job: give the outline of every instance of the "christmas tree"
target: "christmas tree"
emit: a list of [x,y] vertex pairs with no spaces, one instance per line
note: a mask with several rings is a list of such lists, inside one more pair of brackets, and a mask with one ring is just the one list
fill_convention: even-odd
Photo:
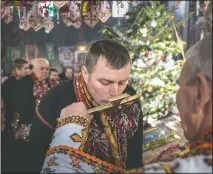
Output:
[[119,25],[116,25],[112,27],[106,26],[102,28],[101,32],[108,35],[112,39],[116,40],[122,43],[128,50],[132,59],[131,79],[130,83],[137,91],[142,93],[141,102],[143,114],[145,119],[157,120],[164,117],[176,114],[179,114],[176,107],[175,96],[178,87],[176,83],[180,73],[184,58],[183,51],[185,43],[182,42],[177,33],[177,29],[190,17],[188,16],[184,17],[181,21],[176,21],[174,15],[175,7],[173,10],[169,11],[165,5],[158,1],[144,1],[140,2],[138,1],[134,10],[127,12],[125,16],[126,20],[129,25],[128,27]]

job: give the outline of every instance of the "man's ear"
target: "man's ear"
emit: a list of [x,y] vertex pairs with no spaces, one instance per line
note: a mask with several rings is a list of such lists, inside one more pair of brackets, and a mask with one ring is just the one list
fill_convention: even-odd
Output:
[[210,99],[210,89],[209,87],[207,78],[202,74],[200,73],[198,73],[196,77],[197,79],[197,88],[196,103],[196,109],[198,110],[202,110],[209,101]]
[[85,83],[87,83],[89,78],[89,74],[85,66],[82,66],[81,68],[81,72],[84,79]]

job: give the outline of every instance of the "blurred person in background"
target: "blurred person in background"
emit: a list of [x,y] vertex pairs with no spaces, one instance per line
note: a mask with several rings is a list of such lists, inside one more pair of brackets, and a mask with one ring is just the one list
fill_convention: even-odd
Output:
[[6,151],[5,152],[2,157],[3,161],[2,167],[4,172],[16,171],[20,172],[25,171],[26,167],[27,158],[28,150],[27,152],[28,146],[28,142],[26,141],[29,134],[30,129],[34,114],[35,114],[35,99],[33,95],[33,83],[32,78],[29,74],[29,64],[27,60],[20,58],[16,58],[13,62],[13,71],[11,75],[5,81],[2,85],[1,92],[2,96],[5,106],[5,135],[3,140],[5,144],[2,148],[2,151]]
[[33,67],[33,76],[34,82],[33,89],[33,93],[35,97],[36,101],[36,107],[39,104],[43,96],[50,88],[50,86],[48,82],[49,70],[49,61],[47,59],[43,58],[36,58],[38,59],[33,59],[31,63],[32,63]]
[[65,68],[65,69],[59,76],[62,81],[72,79],[73,78],[73,74],[74,72],[73,68],[69,67],[67,68]]
[[59,74],[57,70],[58,69],[52,68],[50,68],[49,73],[49,78],[48,76],[49,83],[51,88],[58,84],[59,82]]

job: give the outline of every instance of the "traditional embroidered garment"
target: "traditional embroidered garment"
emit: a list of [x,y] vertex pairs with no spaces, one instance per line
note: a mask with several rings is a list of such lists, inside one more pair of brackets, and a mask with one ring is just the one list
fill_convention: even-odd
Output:
[[[124,173],[196,173],[212,173],[212,131],[209,130],[202,135],[194,142],[190,146],[190,153],[186,156],[182,156],[182,158],[177,159],[172,162],[161,162],[147,165],[143,168],[141,168],[125,171],[115,166],[98,159],[83,152],[78,150],[84,142],[84,137],[88,130],[87,126],[88,126],[87,120],[83,117],[77,116],[72,116],[65,119],[60,120],[52,141],[49,151],[47,153],[42,172],[43,173],[105,173],[117,172]],[[74,141],[74,139],[78,139],[78,141]]]
[[104,161],[103,161],[80,150],[86,140],[86,138],[89,128],[88,129],[89,123],[86,118],[79,116],[72,116],[64,119],[59,120],[56,131],[51,142],[49,151],[47,152],[45,161],[41,173],[107,173],[112,173],[118,171],[122,171],[122,169]]
[[[190,155],[190,156],[194,154],[196,155],[199,153],[197,152],[204,149],[202,148],[200,148],[199,145],[202,147],[204,145],[202,144],[211,143],[212,139],[212,134],[211,136],[212,129],[211,127],[208,129],[203,133],[194,141],[188,144],[185,144],[185,147],[177,145],[173,145],[169,147],[166,149],[155,158],[152,160],[151,160],[149,164],[159,162],[167,162],[172,161],[177,158],[184,158]],[[201,152],[200,152],[201,154],[203,153]]]
[[190,149],[185,153],[181,153],[177,155],[177,159],[171,162],[160,162],[148,165],[146,167],[137,169],[131,170],[127,173],[152,173],[156,172],[165,173],[212,173],[212,126],[209,128],[196,138],[196,140],[192,142],[188,145],[188,149]]
[[[113,135],[112,139],[104,139],[104,137],[107,137],[106,132],[106,125],[103,126],[100,118],[105,118],[100,116],[100,113],[96,113],[92,122],[96,122],[93,124],[98,126],[98,131],[94,127],[90,132],[94,130],[101,133],[96,136],[100,138],[95,140],[96,134],[94,137],[91,132],[89,137],[86,135],[88,143],[84,144],[81,148],[86,152],[86,150],[90,151],[94,156],[100,159],[105,161],[109,161],[114,164],[115,161],[111,151],[114,149],[118,152],[119,152],[119,159],[122,154],[120,156],[120,152],[127,151],[127,159],[125,164],[127,169],[136,168],[142,166],[142,139],[143,135],[142,118],[141,106],[139,100],[135,108],[139,108],[140,120],[136,123],[133,122],[137,120],[137,113],[132,113],[132,118],[130,115],[125,123],[125,119],[118,121],[122,114],[117,114],[118,117],[111,119],[116,121],[117,125],[114,123],[109,123],[110,126],[110,130],[116,133],[116,136]],[[45,155],[49,148],[49,144],[51,143],[51,139],[55,131],[57,124],[57,120],[59,117],[62,109],[75,102],[79,101],[87,102],[87,99],[89,96],[82,95],[81,101],[79,100],[79,96],[76,90],[76,81],[72,79],[60,83],[50,90],[44,95],[42,100],[39,105],[37,112],[37,116],[34,120],[32,127],[31,134],[31,139],[33,146],[33,152],[32,157],[33,161],[33,171],[40,172],[43,166],[41,166],[44,162]],[[118,141],[116,138],[116,145],[123,141],[125,136],[127,140],[127,148],[122,149],[120,147],[120,146],[111,148],[111,144],[110,141],[114,143],[113,141],[117,136],[120,131],[123,134],[119,136]],[[136,94],[134,90],[131,86],[127,85],[124,92],[132,95]],[[98,142],[100,146],[96,150],[95,143]],[[103,153],[102,150],[108,147],[107,152]],[[127,122],[129,122],[130,126],[128,129],[124,126],[129,124]],[[118,126],[119,130],[115,131],[115,125]],[[105,117],[109,120],[110,118],[110,114]],[[93,139],[94,143],[88,140],[89,139]],[[121,147],[126,145],[122,143],[121,143]],[[114,127],[111,128],[111,125],[114,125]],[[136,127],[138,123],[140,126]],[[133,130],[132,134],[130,129]],[[130,105],[134,107],[134,104]],[[117,116],[115,114],[111,116]],[[125,114],[123,118],[126,118]],[[126,129],[126,135],[124,132]],[[120,151],[115,149],[121,149]],[[134,112],[132,109],[130,111]],[[127,109],[130,107],[125,108]]]
[[48,83],[47,84],[46,80],[40,81],[39,80],[34,74],[34,82],[33,89],[33,93],[36,99],[36,106],[38,106],[42,98],[46,92],[50,89]]
[[[138,129],[138,124],[140,115],[140,111],[138,107],[135,103],[131,103],[124,106],[120,111],[116,110],[108,112],[104,112],[99,115],[102,126],[103,124],[103,128],[97,125],[97,120],[92,121],[90,125],[86,143],[81,149],[85,152],[91,155],[95,156],[104,161],[111,162],[116,165],[122,168],[126,168],[127,154],[127,139],[130,139],[135,133]],[[79,75],[74,81],[75,93],[76,91],[78,101],[83,101],[85,105],[86,105],[88,109],[99,105],[92,99],[92,98],[88,93],[82,75]]]

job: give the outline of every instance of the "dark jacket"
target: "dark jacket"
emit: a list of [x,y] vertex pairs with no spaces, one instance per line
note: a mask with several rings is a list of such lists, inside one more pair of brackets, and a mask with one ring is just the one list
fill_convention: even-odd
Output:
[[[33,122],[31,134],[32,152],[35,152],[34,156],[31,158],[35,160],[32,167],[35,173],[41,171],[45,156],[52,138],[57,122],[57,118],[59,118],[61,110],[72,103],[77,101],[74,91],[73,80],[69,80],[60,83],[54,88],[48,91],[47,94],[43,98],[39,106],[38,111],[39,113]],[[127,169],[140,167],[142,164],[142,140],[143,136],[142,125],[142,113],[141,118],[139,125],[139,129],[128,142],[128,154]],[[135,94],[133,88],[128,85],[124,92]],[[140,104],[138,101],[139,108],[141,108]],[[96,121],[100,123],[100,119]],[[99,118],[101,117],[96,117]]]
[[6,124],[8,128],[10,127],[11,123],[13,120],[14,113],[16,112],[19,114],[20,118],[19,124],[28,124],[32,123],[33,117],[35,113],[35,98],[33,94],[33,80],[32,76],[29,75],[19,79],[11,75],[8,78],[2,85],[1,93],[5,104],[6,116]]

